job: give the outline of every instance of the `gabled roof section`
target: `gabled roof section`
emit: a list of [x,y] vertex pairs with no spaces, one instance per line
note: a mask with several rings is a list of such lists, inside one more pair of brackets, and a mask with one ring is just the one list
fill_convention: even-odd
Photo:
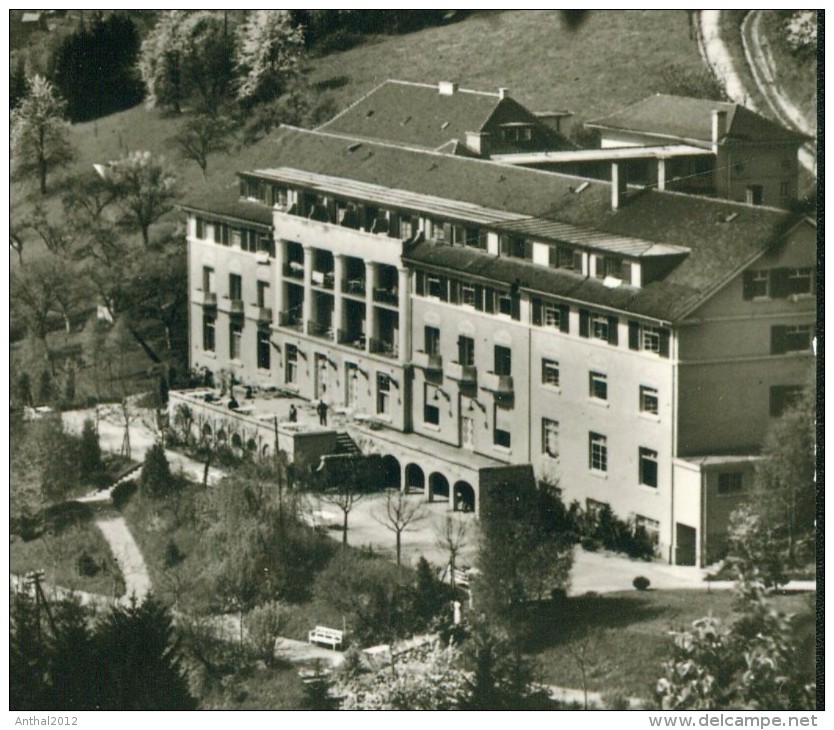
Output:
[[319,128],[323,131],[358,136],[372,140],[380,140],[432,149],[437,149],[452,140],[464,140],[466,131],[479,131],[501,101],[497,94],[458,89],[451,95],[440,94],[437,86],[389,79],[346,110]]
[[[553,234],[562,224],[609,239],[639,239],[665,247],[681,247],[690,251],[667,276],[638,290],[628,287],[616,288],[617,308],[673,322],[775,242],[800,218],[783,210],[683,194],[630,188],[624,201],[616,211],[611,209],[611,183],[479,160],[376,143],[320,132],[281,126],[264,155],[278,166],[302,174],[340,178],[353,184],[378,186],[398,195],[428,196],[453,204],[462,212],[468,205],[503,214],[495,229],[522,224],[521,218],[541,219],[524,225],[548,227]],[[589,303],[609,301],[602,287],[591,282],[580,291]],[[557,273],[575,283],[582,277],[518,262],[519,266],[548,275]],[[440,247],[432,247],[432,255],[450,255]],[[491,258],[481,252],[467,251],[467,255]],[[200,203],[198,209],[212,209],[210,203]],[[674,249],[668,248],[665,254],[674,256]],[[642,255],[653,255],[648,248]]]
[[792,141],[801,142],[805,137],[738,104],[663,94],[656,94],[605,117],[587,122],[586,127],[651,134],[668,139],[675,139],[685,142],[712,143],[712,119],[711,114],[713,110],[727,112],[727,135],[732,138],[753,141]]

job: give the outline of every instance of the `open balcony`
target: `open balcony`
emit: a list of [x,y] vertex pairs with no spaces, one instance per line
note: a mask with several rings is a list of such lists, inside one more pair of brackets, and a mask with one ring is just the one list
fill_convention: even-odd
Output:
[[435,372],[437,371],[441,371],[443,367],[442,355],[431,354],[421,351],[417,351],[413,353],[413,365],[427,371]]
[[378,354],[385,357],[396,359],[398,356],[398,350],[393,342],[376,338],[371,338],[369,350],[372,353]]
[[304,279],[304,267],[303,262],[297,261],[289,261],[283,268],[283,274],[285,278],[295,279],[301,281]]
[[366,293],[366,282],[364,278],[352,278],[344,281],[342,287],[343,293],[355,296],[364,297]]
[[506,396],[512,395],[514,391],[513,380],[512,376],[508,375],[502,375],[491,372],[487,372],[482,375],[481,388],[488,391],[492,392],[497,395]]
[[329,324],[317,322],[310,320],[308,320],[306,324],[306,332],[308,335],[323,339],[332,339],[332,328]]
[[[325,249],[337,250],[340,254],[355,258],[361,261],[371,261],[390,264],[396,269],[399,264],[404,242],[396,238],[385,238],[384,245],[380,245],[380,235],[329,222],[310,219],[273,210],[273,218],[278,237],[290,244],[304,244]],[[315,269],[327,271],[326,267],[313,265]],[[350,273],[347,278],[355,278]]]
[[362,351],[364,352],[366,340],[365,335],[360,332],[339,329],[337,332],[337,343]]
[[462,385],[474,385],[477,381],[477,367],[473,365],[463,365],[458,362],[448,362],[444,369],[444,374],[450,379],[458,381]]
[[273,319],[273,312],[272,308],[268,307],[256,307],[256,318],[259,323],[264,324],[270,324]]
[[373,298],[375,302],[386,304],[390,306],[398,306],[399,298],[396,288],[392,289],[377,287],[373,291]]
[[329,290],[333,290],[334,286],[334,276],[332,271],[320,271],[314,270],[311,275],[311,279],[312,285]]
[[279,312],[278,317],[278,326],[296,331],[302,331],[302,320],[298,309],[293,310],[290,310]]
[[243,316],[245,311],[243,299],[228,299],[229,313],[232,315],[239,316]]

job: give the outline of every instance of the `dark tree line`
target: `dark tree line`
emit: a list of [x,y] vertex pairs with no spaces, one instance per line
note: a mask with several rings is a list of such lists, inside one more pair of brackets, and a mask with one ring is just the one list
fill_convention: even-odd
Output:
[[134,22],[124,13],[113,13],[105,18],[101,12],[96,12],[90,24],[83,22],[77,30],[62,39],[50,58],[48,75],[67,104],[68,117],[73,122],[86,121],[134,106],[143,98],[144,90],[136,66],[141,41]]
[[178,646],[170,615],[153,597],[126,607],[114,607],[94,623],[87,610],[71,601],[48,605],[21,594],[12,595],[10,618],[10,710],[196,710],[196,702],[189,692],[187,680],[181,667]]

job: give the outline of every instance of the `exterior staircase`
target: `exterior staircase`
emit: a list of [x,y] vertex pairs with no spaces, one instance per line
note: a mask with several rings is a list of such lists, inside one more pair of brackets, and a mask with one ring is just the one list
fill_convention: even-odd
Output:
[[345,431],[337,431],[337,448],[335,454],[352,456],[361,455],[361,450],[352,437]]

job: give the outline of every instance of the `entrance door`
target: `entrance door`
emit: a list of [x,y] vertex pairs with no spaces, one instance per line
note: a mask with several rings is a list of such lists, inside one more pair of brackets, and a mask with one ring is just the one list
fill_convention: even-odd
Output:
[[346,367],[346,374],[347,390],[346,399],[347,407],[354,409],[358,406],[358,399],[359,381],[357,367],[353,364],[348,364]]
[[315,397],[320,399],[325,397],[328,386],[328,374],[329,374],[327,357],[322,354],[316,354],[315,360],[316,382],[316,386]]
[[692,566],[696,565],[696,529],[680,523],[676,523],[676,565]]
[[474,421],[471,417],[463,416],[461,418],[461,437],[462,447],[469,449],[474,449]]

